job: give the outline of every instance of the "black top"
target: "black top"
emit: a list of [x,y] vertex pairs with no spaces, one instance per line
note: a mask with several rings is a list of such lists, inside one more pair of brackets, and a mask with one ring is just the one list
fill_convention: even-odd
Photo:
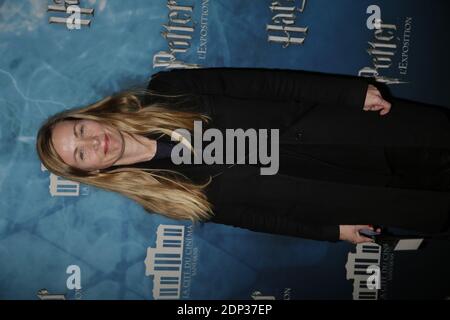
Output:
[[[202,184],[208,181],[209,177],[213,177],[220,174],[231,166],[235,166],[231,164],[207,164],[203,161],[199,164],[194,162],[193,156],[190,158],[192,162],[188,163],[174,164],[171,158],[172,149],[179,142],[171,141],[169,137],[165,136],[157,138],[150,135],[147,137],[154,139],[157,144],[155,155],[149,160],[134,163],[125,165],[119,165],[114,168],[138,168],[155,169],[174,170],[186,175],[185,170],[189,171],[192,169],[195,174],[191,175],[187,174],[187,177],[191,179],[195,183]],[[204,145],[209,142],[203,142]]]
[[156,159],[170,158],[171,156],[171,152],[173,148],[175,145],[175,143],[161,141],[159,138],[158,140],[156,140],[157,145],[156,152],[154,156],[151,160]]
[[[280,128],[280,167],[277,175],[263,176],[249,165],[236,165],[214,179],[208,195],[214,207],[215,214],[210,221],[262,232],[333,241],[339,240],[339,224],[374,224],[432,231],[439,229],[444,216],[448,215],[449,201],[447,193],[427,190],[410,190],[410,186],[394,187],[390,185],[396,167],[390,168],[383,146],[428,146],[448,148],[449,137],[448,120],[429,108],[399,100],[394,100],[392,112],[386,117],[362,111],[368,87],[367,78],[321,74],[297,70],[250,68],[201,68],[197,69],[175,69],[154,73],[148,88],[163,94],[190,94],[202,103],[167,103],[181,109],[192,106],[211,116],[215,128],[238,128],[247,129]],[[210,172],[211,165],[173,165],[165,158],[137,165],[184,171],[189,178],[195,178]],[[400,165],[408,166],[403,160]]]

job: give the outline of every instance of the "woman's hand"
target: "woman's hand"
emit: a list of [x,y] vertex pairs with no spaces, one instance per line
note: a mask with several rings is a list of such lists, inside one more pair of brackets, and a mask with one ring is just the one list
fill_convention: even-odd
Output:
[[363,110],[368,111],[376,111],[381,110],[380,115],[382,116],[386,114],[390,111],[391,107],[391,103],[390,103],[383,99],[380,92],[379,91],[376,87],[369,83],[367,92]]
[[[340,231],[340,235],[339,239],[347,241],[353,244],[355,244],[367,242],[374,242],[374,240],[370,238],[363,236],[359,234],[359,230],[364,229],[371,229],[373,232],[374,228],[372,226],[368,225],[340,225],[339,227]],[[380,232],[380,228],[375,231]]]

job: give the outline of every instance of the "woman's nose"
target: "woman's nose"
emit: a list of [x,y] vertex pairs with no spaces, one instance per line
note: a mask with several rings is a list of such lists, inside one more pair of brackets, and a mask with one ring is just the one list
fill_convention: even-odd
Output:
[[85,146],[92,148],[94,149],[92,150],[97,150],[100,144],[99,138],[96,136],[92,136],[94,137],[89,137],[85,139]]

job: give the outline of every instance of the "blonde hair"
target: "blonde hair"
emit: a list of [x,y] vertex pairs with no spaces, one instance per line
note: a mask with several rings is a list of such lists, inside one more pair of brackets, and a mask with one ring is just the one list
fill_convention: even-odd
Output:
[[[151,213],[158,213],[174,219],[187,219],[193,222],[210,218],[213,213],[211,204],[207,199],[204,189],[211,181],[211,176],[205,184],[194,184],[190,179],[178,172],[172,170],[135,168],[127,167],[102,169],[97,172],[89,172],[67,165],[56,152],[52,142],[52,130],[57,123],[67,120],[84,119],[94,120],[100,123],[112,126],[123,132],[144,135],[156,133],[157,134],[171,136],[175,129],[183,128],[193,132],[194,120],[210,121],[210,117],[201,113],[186,110],[186,102],[194,107],[187,94],[175,95],[163,95],[150,90],[130,90],[107,97],[86,107],[64,110],[48,118],[39,129],[37,136],[36,146],[39,157],[43,165],[51,172],[58,176],[71,180],[122,194],[134,200],[143,206],[145,210]],[[154,96],[175,97],[169,105],[167,98],[144,106],[139,98],[140,94]],[[193,151],[191,144],[185,138],[182,143],[186,144]]]

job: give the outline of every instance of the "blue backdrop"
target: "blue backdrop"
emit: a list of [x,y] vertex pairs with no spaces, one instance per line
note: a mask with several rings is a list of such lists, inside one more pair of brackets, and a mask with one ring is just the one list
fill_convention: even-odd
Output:
[[[88,104],[114,92],[134,87],[145,87],[151,74],[167,68],[216,66],[286,68],[375,77],[380,83],[386,83],[394,96],[450,107],[448,44],[447,1],[402,0],[396,1],[340,0],[280,1],[274,4],[268,0],[185,0],[172,7],[165,0],[81,0],[78,7],[96,11],[80,15],[90,25],[71,30],[69,25],[49,22],[70,15],[55,11],[53,0],[0,0],[0,299],[38,299],[38,290],[42,299],[50,294],[62,294],[68,299],[331,299],[449,297],[449,244],[432,241],[419,250],[405,251],[395,250],[395,245],[383,247],[332,243],[258,233],[210,223],[194,227],[185,221],[176,221],[148,214],[137,204],[123,196],[58,178],[43,168],[35,151],[35,135],[40,125],[47,117],[60,110]],[[363,257],[382,267],[383,288],[370,293],[359,287]],[[372,28],[376,17],[382,20],[381,29]],[[80,287],[73,279],[79,275]]]

